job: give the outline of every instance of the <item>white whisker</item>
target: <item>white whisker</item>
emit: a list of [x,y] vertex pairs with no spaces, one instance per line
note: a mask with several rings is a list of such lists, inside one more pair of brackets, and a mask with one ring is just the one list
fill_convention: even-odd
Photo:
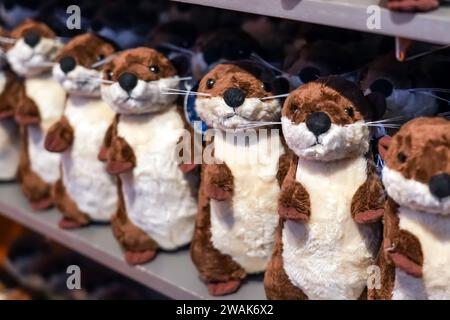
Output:
[[412,89],[408,89],[408,91],[413,92],[420,92],[427,91],[427,92],[431,91],[443,93],[450,93],[450,89],[440,88],[410,88]]
[[181,89],[168,88],[167,87],[166,92],[171,93],[186,94],[202,96],[206,96],[210,97],[212,95],[210,94],[204,93],[192,91],[183,90]]
[[419,92],[421,91],[417,92],[419,94],[426,95],[437,99],[443,101],[448,102],[446,103],[450,104],[450,100],[446,99],[431,93],[427,92]]
[[205,96],[209,97],[212,95],[199,93],[191,92],[177,92],[163,91],[160,93],[167,95],[180,95],[187,96],[185,95],[196,96]]
[[284,98],[289,96],[288,92],[287,94],[282,94],[266,97],[260,98],[260,100],[276,99],[277,98]]
[[16,39],[2,36],[0,36],[0,43],[10,44],[14,44],[17,40]]
[[91,68],[95,69],[103,65],[108,63],[114,59],[114,57],[116,57],[118,53],[115,53],[108,56],[103,59],[98,61],[91,65]]
[[192,50],[180,47],[170,43],[162,43],[160,46],[182,53],[189,55],[193,55],[196,53]]
[[192,77],[181,77],[177,78],[179,81],[183,81],[192,80]]
[[258,62],[272,70],[276,71],[281,74],[286,74],[286,72],[276,67],[261,57],[257,54],[252,52],[251,57],[252,58]]
[[373,124],[384,123],[392,121],[403,120],[404,118],[404,116],[398,116],[396,117],[390,118],[381,120],[365,122],[367,124]]

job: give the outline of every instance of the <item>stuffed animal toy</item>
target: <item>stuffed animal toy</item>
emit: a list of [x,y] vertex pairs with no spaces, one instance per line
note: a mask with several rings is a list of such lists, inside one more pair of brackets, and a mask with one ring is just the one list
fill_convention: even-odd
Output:
[[[0,181],[6,181],[14,179],[16,177],[19,161],[19,128],[14,119],[14,114],[17,101],[16,100],[16,93],[19,85],[18,80],[7,64],[4,55],[3,51],[0,55]],[[7,36],[7,32],[3,29],[0,28],[0,36],[4,37]]]
[[61,166],[61,177],[56,184],[54,190],[54,197],[55,203],[62,213],[63,217],[59,224],[61,228],[71,228],[83,226],[92,221],[108,222],[117,208],[117,189],[115,181],[106,171],[104,164],[97,160],[97,156],[103,145],[103,140],[107,130],[116,115],[107,104],[101,100],[100,88],[101,68],[99,64],[113,54],[115,48],[107,42],[92,34],[87,33],[74,38],[65,45],[58,57],[58,63],[53,68],[53,76],[68,93],[68,97],[63,117],[49,129],[45,142],[45,146],[48,151],[62,153]]
[[390,10],[399,11],[419,11],[423,12],[430,11],[436,9],[440,6],[441,0],[388,0],[387,6]]
[[204,76],[200,83],[196,103],[196,110],[202,120],[210,127],[215,129],[214,139],[208,147],[214,155],[214,161],[204,161],[199,198],[199,207],[194,235],[191,246],[191,255],[202,279],[207,283],[209,294],[218,296],[231,293],[237,290],[247,275],[264,271],[271,256],[275,231],[278,221],[276,204],[280,189],[281,175],[276,176],[280,167],[288,168],[285,162],[285,150],[279,130],[272,130],[266,135],[253,131],[255,139],[246,144],[245,140],[251,128],[263,127],[270,128],[280,120],[281,102],[271,97],[275,95],[270,86],[273,78],[265,79],[257,69],[237,64],[219,64]]
[[24,78],[17,91],[17,101],[15,113],[15,119],[21,126],[21,146],[18,176],[22,189],[34,209],[46,209],[54,203],[51,194],[51,187],[59,179],[59,171],[60,155],[49,153],[44,147],[44,141],[45,135],[53,124],[59,120],[62,115],[66,99],[66,94],[62,87],[52,78],[51,69],[53,62],[62,46],[53,31],[45,24],[31,20],[27,20],[13,30],[10,35],[16,41],[9,46],[6,53],[10,65],[14,72]]
[[279,199],[279,209],[280,221],[277,232],[273,256],[266,272],[264,282],[268,299],[357,299],[365,296],[367,269],[373,262],[381,236],[378,222],[383,215],[384,193],[381,182],[377,176],[369,150],[370,129],[364,122],[378,118],[383,112],[383,99],[375,94],[365,97],[355,84],[339,77],[330,77],[310,82],[291,93],[284,104],[282,112],[282,126],[287,145],[293,152],[289,170],[284,180]]
[[286,74],[287,79],[291,85],[292,90],[303,84],[316,80],[322,77],[333,75],[343,75],[349,72],[348,79],[354,74],[351,72],[357,70],[357,65],[352,57],[352,54],[342,46],[330,41],[317,41],[310,44],[306,44],[294,55],[286,57],[284,64],[284,68],[288,70]]
[[[432,80],[427,78],[426,74],[420,70],[419,66],[412,62],[398,62],[392,53],[381,57],[373,61],[362,73],[360,79],[360,88],[367,94],[371,92],[376,92],[385,96],[386,100],[386,110],[383,119],[391,119],[395,118],[396,122],[403,123],[415,117],[435,115],[438,109],[438,104],[432,89]],[[389,133],[395,132],[390,129]]]
[[198,179],[194,173],[184,174],[178,166],[177,144],[187,125],[182,112],[177,106],[176,95],[167,94],[169,90],[178,88],[180,81],[175,68],[165,56],[153,49],[141,47],[124,51],[117,55],[112,62],[104,67],[104,79],[109,84],[103,84],[101,90],[103,99],[118,115],[106,137],[105,144],[107,148],[107,171],[119,177],[119,209],[112,219],[114,234],[124,249],[126,261],[131,264],[140,264],[150,261],[155,255],[157,249],[172,250],[188,244],[192,236],[197,208],[195,191],[197,187]]
[[206,73],[216,65],[223,62],[247,59],[251,56],[252,53],[260,53],[260,49],[258,43],[248,34],[238,29],[219,29],[214,31],[210,31],[202,34],[198,37],[193,48],[194,53],[191,60],[193,77],[197,80],[200,80]]
[[370,297],[377,299],[446,299],[450,299],[450,274],[448,266],[450,259],[450,121],[444,118],[432,117],[428,118],[422,117],[407,122],[391,139],[387,138],[380,139],[381,153],[386,161],[383,170],[383,183],[388,195],[385,210],[384,223],[385,227],[383,249],[380,253],[379,264],[382,274],[381,288],[372,290]]

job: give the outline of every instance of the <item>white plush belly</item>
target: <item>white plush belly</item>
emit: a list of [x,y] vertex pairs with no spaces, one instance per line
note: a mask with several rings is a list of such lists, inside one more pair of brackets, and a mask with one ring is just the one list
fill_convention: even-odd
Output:
[[0,180],[9,180],[13,179],[16,175],[17,170],[19,161],[19,132],[18,127],[15,123],[13,119],[5,119],[0,121]]
[[366,168],[366,160],[362,157],[331,163],[327,163],[299,160],[297,171],[297,179],[305,188],[309,194],[311,205],[311,214],[310,221],[305,224],[287,220],[284,224],[282,239],[284,268],[291,282],[302,290],[311,299],[358,299],[366,286],[367,268],[372,264],[375,252],[379,245],[378,233],[374,226],[359,226],[352,220],[350,208],[353,197],[357,190],[365,181],[367,177]]
[[249,273],[255,273],[264,271],[272,253],[275,230],[278,223],[277,202],[280,189],[276,178],[279,158],[284,152],[279,136],[278,135],[268,138],[260,137],[258,142],[247,146],[243,143],[231,144],[224,141],[223,137],[216,136],[214,141],[215,157],[224,161],[233,175],[234,187],[233,197],[231,201],[221,201],[211,200],[211,222],[212,244],[221,252],[229,255]]
[[39,111],[41,122],[39,126],[28,126],[28,142],[29,156],[32,170],[40,176],[46,183],[54,183],[60,177],[60,155],[46,151],[44,147],[45,135],[50,127],[59,120],[62,115],[65,106],[66,94],[62,87],[49,76],[32,78],[25,81],[26,95],[34,101]]
[[194,222],[197,209],[196,197],[192,195],[189,182],[178,167],[176,155],[176,145],[184,127],[181,117],[174,108],[166,112],[155,115],[121,116],[118,128],[118,135],[124,138],[132,148],[136,157],[136,166],[132,172],[121,175],[123,193],[128,216],[133,223],[152,237],[163,249],[170,250],[188,244],[191,240],[194,227]]
[[118,193],[116,183],[114,178],[106,172],[105,164],[99,161],[97,157],[103,142],[105,134],[109,126],[113,121],[115,114],[101,99],[92,99],[70,98],[66,107],[65,115],[74,131],[74,139],[73,144],[70,149],[63,153],[62,158],[63,181],[67,192],[77,205],[80,210],[89,215],[94,221],[108,221],[115,212],[117,208]]
[[433,300],[440,299],[450,300],[450,216],[445,216],[411,210],[406,208],[400,207],[398,211],[400,222],[399,227],[413,234],[420,242],[424,258],[423,269],[423,277],[418,279],[408,275],[397,269],[396,272],[396,278],[393,295],[393,299],[429,299]]

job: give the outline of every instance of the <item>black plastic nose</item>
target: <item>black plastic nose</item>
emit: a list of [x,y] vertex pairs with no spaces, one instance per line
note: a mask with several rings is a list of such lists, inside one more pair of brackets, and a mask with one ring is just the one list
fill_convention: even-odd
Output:
[[377,92],[382,94],[386,97],[390,97],[394,90],[394,85],[389,80],[383,79],[377,79],[371,84],[370,88],[372,92]]
[[134,89],[134,88],[137,84],[138,79],[137,79],[136,75],[133,74],[128,72],[124,72],[126,73],[121,74],[118,80],[119,84],[124,90],[128,92]]
[[28,45],[33,48],[34,47],[38,44],[41,38],[41,37],[37,32],[33,31],[29,31],[25,34],[24,38],[24,42]]
[[440,199],[450,196],[450,175],[446,173],[442,173],[434,176],[430,179],[429,186],[430,190],[433,195]]
[[326,113],[322,112],[313,112],[307,117],[306,121],[306,125],[309,130],[316,136],[318,136],[323,133],[327,132],[330,129],[331,125],[331,121],[329,117]]
[[225,91],[224,96],[224,100],[226,104],[232,108],[237,108],[243,104],[245,100],[246,96],[245,91],[244,93],[241,89],[235,88],[230,88]]
[[71,71],[76,68],[76,63],[75,59],[71,56],[64,56],[60,61],[60,66],[61,70],[65,73],[67,73]]

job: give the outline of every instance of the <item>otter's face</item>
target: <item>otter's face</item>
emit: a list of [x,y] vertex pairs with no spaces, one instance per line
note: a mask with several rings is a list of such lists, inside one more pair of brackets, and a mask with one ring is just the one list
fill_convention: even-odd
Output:
[[353,83],[337,77],[331,77],[325,80],[313,81],[292,92],[285,102],[282,112],[282,127],[287,144],[299,157],[310,160],[331,161],[362,154],[368,153],[370,133],[368,128],[364,124],[370,113],[370,107],[368,101]]
[[273,95],[268,85],[259,80],[251,74],[237,66],[229,64],[222,64],[217,66],[204,76],[200,82],[198,92],[210,95],[211,96],[199,96],[196,100],[196,109],[201,119],[206,122],[208,126],[215,128],[224,130],[245,128],[255,122],[262,122],[279,121],[281,109],[280,102],[276,99],[272,99],[262,100],[262,98],[271,96]]
[[383,170],[383,182],[389,196],[400,205],[416,210],[432,213],[450,215],[450,121],[443,118],[417,118],[404,125],[391,140],[385,159],[385,166]]
[[69,94],[80,95],[85,96],[100,97],[100,81],[102,74],[99,68],[92,68],[92,65],[100,61],[113,54],[114,48],[108,43],[92,34],[85,34],[76,37],[66,44],[57,59],[58,63],[53,68],[53,76],[63,87]]
[[53,31],[45,24],[27,20],[11,32],[10,36],[17,41],[7,50],[7,58],[13,70],[18,74],[24,76],[34,76],[50,70],[53,62],[63,45],[56,37]]
[[107,81],[111,81],[111,84],[102,84],[101,89],[102,97],[111,107],[115,112],[125,114],[139,114],[159,111],[165,108],[176,100],[176,95],[163,94],[169,89],[173,89],[178,88],[179,80],[174,67],[168,59],[160,53],[155,50],[147,48],[137,48],[124,51],[114,58],[112,62],[104,66],[103,71],[103,79]]

